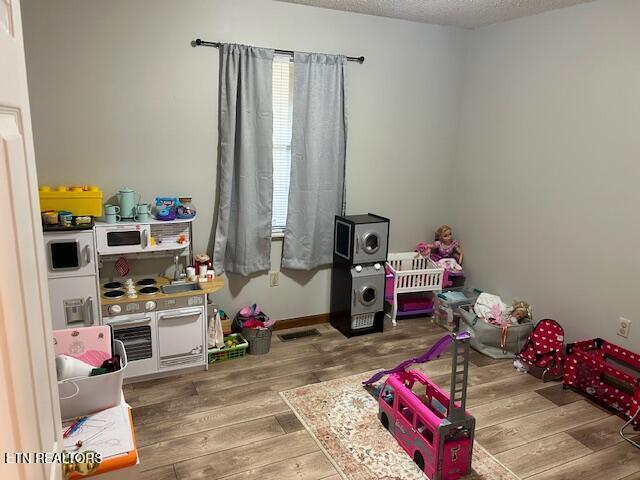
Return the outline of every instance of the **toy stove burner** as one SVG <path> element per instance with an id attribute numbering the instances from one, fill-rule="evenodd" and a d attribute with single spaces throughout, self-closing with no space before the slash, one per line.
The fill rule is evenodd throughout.
<path id="1" fill-rule="evenodd" d="M 103 285 L 103 288 L 110 290 L 119 289 L 123 287 L 123 284 L 120 282 L 110 282 Z"/>
<path id="2" fill-rule="evenodd" d="M 148 286 L 140 289 L 139 288 L 139 293 L 143 295 L 153 295 L 159 292 L 159 288 L 157 287 L 152 286 Z"/>
<path id="3" fill-rule="evenodd" d="M 104 297 L 113 299 L 114 298 L 119 298 L 124 296 L 125 292 L 121 290 L 111 290 L 104 293 Z"/>
<path id="4" fill-rule="evenodd" d="M 156 281 L 155 279 L 151 278 L 145 278 L 136 282 L 136 285 L 144 287 L 145 286 L 150 286 L 155 285 Z"/>

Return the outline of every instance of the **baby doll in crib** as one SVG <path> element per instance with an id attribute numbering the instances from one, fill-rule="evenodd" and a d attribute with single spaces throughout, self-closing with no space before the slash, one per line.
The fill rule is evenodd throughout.
<path id="1" fill-rule="evenodd" d="M 431 255 L 431 258 L 442 267 L 452 271 L 462 271 L 461 265 L 463 260 L 464 253 L 458 241 L 453 239 L 451 226 L 443 225 L 436 230 L 435 241 L 428 244 L 421 242 L 416 246 L 416 250 L 423 256 Z"/>

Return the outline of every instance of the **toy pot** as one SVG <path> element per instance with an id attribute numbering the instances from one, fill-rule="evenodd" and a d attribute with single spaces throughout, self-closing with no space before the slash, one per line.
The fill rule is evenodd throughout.
<path id="1" fill-rule="evenodd" d="M 120 208 L 120 214 L 123 219 L 133 219 L 136 213 L 136 192 L 129 188 L 123 188 L 117 193 L 117 197 Z"/>

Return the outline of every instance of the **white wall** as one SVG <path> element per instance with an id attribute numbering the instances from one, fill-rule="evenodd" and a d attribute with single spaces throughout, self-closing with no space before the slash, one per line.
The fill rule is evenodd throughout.
<path id="1" fill-rule="evenodd" d="M 633 0 L 603 0 L 467 32 L 440 27 L 268 1 L 70 0 L 23 0 L 25 40 L 39 177 L 42 183 L 98 183 L 108 195 L 128 184 L 149 199 L 158 194 L 192 193 L 200 215 L 196 221 L 196 250 L 205 250 L 211 242 L 217 153 L 217 50 L 188 46 L 193 37 L 255 45 L 367 56 L 364 65 L 348 64 L 349 139 L 347 161 L 348 213 L 375 212 L 392 218 L 391 250 L 409 250 L 419 239 L 428 239 L 438 223 L 450 222 L 465 248 L 465 266 L 474 285 L 500 293 L 505 299 L 524 298 L 533 303 L 537 317 L 553 317 L 565 325 L 571 338 L 600 336 L 639 348 L 640 317 L 636 314 L 633 285 L 640 266 L 638 212 L 640 77 L 639 29 L 640 3 Z M 269 289 L 266 274 L 249 279 L 232 276 L 218 299 L 232 314 L 241 304 L 257 301 L 277 319 L 328 312 L 329 274 L 323 271 L 281 277 L 281 286 Z M 619 315 L 634 320 L 629 341 L 614 336 Z M 278 265 L 280 241 L 274 243 L 272 259 Z M 385 185 L 392 185 L 397 191 L 385 194 Z"/>
<path id="2" fill-rule="evenodd" d="M 391 250 L 411 249 L 420 239 L 430 238 L 436 226 L 446 220 L 447 192 L 445 179 L 453 156 L 464 32 L 450 28 L 259 0 L 134 0 L 23 0 L 25 40 L 39 180 L 45 184 L 91 183 L 99 185 L 108 197 L 125 185 L 137 189 L 147 201 L 158 195 L 192 194 L 199 213 L 194 225 L 196 251 L 203 251 L 211 244 L 214 199 L 216 195 L 218 50 L 208 48 L 191 48 L 188 43 L 195 38 L 279 48 L 366 56 L 366 63 L 348 65 L 348 94 L 347 213 L 375 212 L 391 218 Z M 243 303 L 258 302 L 276 319 L 324 313 L 329 311 L 329 271 L 324 271 L 282 277 L 278 288 L 269 288 L 266 274 L 249 279 L 232 276 L 217 300 L 232 313 Z M 278 268 L 281 242 L 274 242 L 274 269 Z"/>
<path id="3" fill-rule="evenodd" d="M 570 338 L 601 337 L 639 350 L 640 346 L 640 319 L 635 288 L 640 272 L 640 225 L 638 209 L 640 202 L 640 48 L 640 3 L 636 0 L 609 0 L 590 3 L 481 29 L 471 35 L 467 58 L 458 155 L 454 177 L 454 212 L 456 235 L 465 243 L 465 266 L 475 286 L 499 293 L 509 300 L 516 296 L 531 301 L 537 318 L 553 317 L 566 327 Z M 628 341 L 615 335 L 620 315 L 634 320 Z"/>

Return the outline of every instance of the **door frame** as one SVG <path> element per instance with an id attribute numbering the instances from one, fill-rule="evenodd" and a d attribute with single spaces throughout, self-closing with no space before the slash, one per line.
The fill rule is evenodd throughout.
<path id="1" fill-rule="evenodd" d="M 41 225 L 36 171 L 27 84 L 20 6 L 18 0 L 0 0 L 0 206 L 0 259 L 0 389 L 0 417 L 4 420 L 3 433 L 0 437 L 0 452 L 29 452 L 58 453 L 62 444 L 60 413 L 55 366 L 42 230 Z M 0 477 L 21 480 L 42 479 L 59 480 L 62 472 L 59 464 L 27 464 L 5 463 L 5 458 L 0 458 Z"/>

